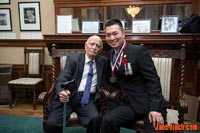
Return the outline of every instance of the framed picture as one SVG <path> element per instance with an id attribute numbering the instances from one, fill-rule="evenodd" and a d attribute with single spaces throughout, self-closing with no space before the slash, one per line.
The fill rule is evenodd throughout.
<path id="1" fill-rule="evenodd" d="M 20 30 L 23 31 L 40 31 L 41 29 L 41 25 L 40 8 L 40 3 L 38 2 L 19 2 L 18 4 L 19 8 L 19 12 L 20 24 Z"/>
<path id="2" fill-rule="evenodd" d="M 72 19 L 72 15 L 57 15 L 57 33 L 72 33 L 72 22 L 73 24 Z"/>
<path id="3" fill-rule="evenodd" d="M 10 4 L 10 0 L 0 0 L 0 4 Z"/>
<path id="4" fill-rule="evenodd" d="M 121 22 L 124 30 L 126 30 L 125 24 L 126 26 L 126 20 L 124 19 L 120 19 Z"/>
<path id="5" fill-rule="evenodd" d="M 11 13 L 9 8 L 0 8 L 0 31 L 12 31 L 11 18 Z"/>
<path id="6" fill-rule="evenodd" d="M 132 20 L 132 33 L 150 33 L 151 31 L 151 19 L 148 19 L 144 20 Z"/>
<path id="7" fill-rule="evenodd" d="M 82 33 L 90 33 L 88 34 L 93 33 L 99 33 L 99 29 L 100 29 L 99 25 L 100 25 L 99 21 L 82 21 Z"/>
<path id="8" fill-rule="evenodd" d="M 169 15 L 171 16 L 162 16 L 161 25 L 161 33 L 177 33 L 178 31 L 178 16 L 173 16 Z"/>

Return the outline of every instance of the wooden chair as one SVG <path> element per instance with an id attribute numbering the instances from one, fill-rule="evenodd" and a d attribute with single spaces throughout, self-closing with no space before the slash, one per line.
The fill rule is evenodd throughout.
<path id="1" fill-rule="evenodd" d="M 167 122 L 168 124 L 173 123 L 178 124 L 183 123 L 184 117 L 183 119 L 184 113 L 187 113 L 188 109 L 187 104 L 185 100 L 185 95 L 183 90 L 184 84 L 184 68 L 185 52 L 184 43 L 181 48 L 177 50 L 164 50 L 148 49 L 149 52 L 152 57 L 153 60 L 159 76 L 160 76 L 161 83 L 162 89 L 162 93 L 168 105 L 167 114 Z M 107 90 L 103 90 L 103 94 L 102 94 L 105 101 L 111 101 L 116 103 L 120 102 L 121 94 L 121 92 L 119 91 L 112 92 L 111 95 Z M 139 120 L 135 123 L 129 128 L 137 131 L 135 132 L 138 132 L 145 131 L 144 124 L 143 120 Z"/>
<path id="2" fill-rule="evenodd" d="M 46 128 L 48 117 L 48 109 L 47 107 L 51 99 L 55 89 L 55 83 L 56 79 L 58 76 L 60 72 L 64 67 L 66 62 L 67 56 L 67 55 L 75 53 L 81 53 L 86 51 L 83 49 L 56 49 L 54 44 L 51 50 L 52 64 L 52 83 L 51 88 L 47 91 L 42 92 L 38 97 L 38 101 L 43 104 L 43 128 L 44 132 L 46 132 Z M 77 114 L 74 111 L 70 116 L 69 122 L 67 126 L 75 126 L 79 125 L 79 122 Z"/>
<path id="3" fill-rule="evenodd" d="M 37 101 L 37 96 L 41 91 L 43 88 L 44 67 L 44 56 L 45 52 L 44 48 L 40 49 L 28 49 L 26 46 L 24 49 L 24 76 L 17 79 L 14 79 L 8 82 L 8 86 L 11 91 L 11 97 L 10 108 L 12 108 L 12 107 L 16 101 L 16 93 L 26 91 L 24 92 L 32 91 L 33 95 L 33 107 L 34 111 L 36 109 Z"/>

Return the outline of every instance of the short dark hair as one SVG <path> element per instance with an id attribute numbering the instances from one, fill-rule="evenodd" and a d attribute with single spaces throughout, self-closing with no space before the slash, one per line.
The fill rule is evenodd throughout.
<path id="1" fill-rule="evenodd" d="M 116 25 L 121 26 L 119 27 L 123 30 L 122 31 L 124 30 L 121 22 L 119 19 L 111 19 L 109 20 L 108 20 L 105 26 L 105 28 L 109 26 Z"/>

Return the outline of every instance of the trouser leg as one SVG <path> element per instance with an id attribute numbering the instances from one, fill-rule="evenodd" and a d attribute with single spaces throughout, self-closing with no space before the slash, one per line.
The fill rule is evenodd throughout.
<path id="1" fill-rule="evenodd" d="M 120 127 L 126 127 L 128 126 L 136 120 L 138 116 L 137 115 L 130 107 L 131 106 L 125 105 L 118 105 L 118 106 L 114 108 L 110 111 L 106 113 L 103 117 L 101 121 L 101 132 L 104 133 L 120 133 Z"/>
<path id="2" fill-rule="evenodd" d="M 93 118 L 92 121 L 91 119 L 87 127 L 86 133 L 100 133 L 100 122 L 101 118 L 99 117 L 95 117 L 97 118 Z"/>
<path id="3" fill-rule="evenodd" d="M 49 113 L 49 115 L 47 123 L 47 133 L 62 133 L 63 121 L 63 106 L 59 106 L 61 107 L 55 108 L 53 109 L 52 112 Z M 67 113 L 66 116 L 67 122 L 68 124 L 68 120 L 70 115 L 72 111 L 72 108 L 71 110 L 70 106 L 67 105 L 67 111 L 66 109 Z"/>
<path id="4" fill-rule="evenodd" d="M 79 117 L 80 123 L 82 126 L 87 128 L 86 132 L 89 133 L 100 133 L 100 119 L 99 112 L 93 101 L 91 100 L 88 105 L 85 105 L 87 106 L 77 108 L 77 110 L 76 111 Z"/>
<path id="5" fill-rule="evenodd" d="M 62 133 L 62 126 L 58 126 L 49 124 L 47 126 L 47 133 Z"/>

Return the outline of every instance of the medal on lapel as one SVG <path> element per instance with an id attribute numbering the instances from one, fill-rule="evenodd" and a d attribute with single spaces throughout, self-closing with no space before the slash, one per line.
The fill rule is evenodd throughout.
<path id="1" fill-rule="evenodd" d="M 127 64 L 128 60 L 126 59 L 126 55 L 124 55 L 122 61 L 123 66 L 124 64 L 124 71 L 125 75 L 128 75 L 128 69 Z"/>
<path id="2" fill-rule="evenodd" d="M 115 83 L 117 81 L 117 77 L 115 76 L 114 72 L 116 69 L 117 63 L 120 67 L 121 62 L 120 59 L 123 55 L 124 50 L 126 46 L 126 41 L 124 41 L 124 43 L 118 55 L 117 56 L 117 57 L 114 62 L 113 64 L 112 62 L 112 58 L 113 58 L 111 55 L 110 62 L 112 72 L 112 76 L 110 77 L 110 81 L 111 83 Z"/>
<path id="3" fill-rule="evenodd" d="M 132 67 L 131 68 L 131 63 L 127 63 L 128 67 L 128 74 L 131 75 L 133 74 Z"/>

